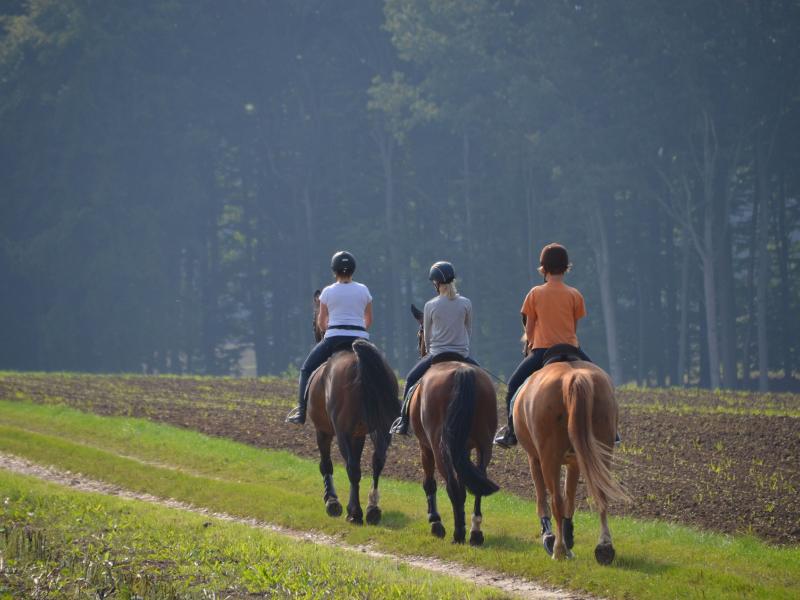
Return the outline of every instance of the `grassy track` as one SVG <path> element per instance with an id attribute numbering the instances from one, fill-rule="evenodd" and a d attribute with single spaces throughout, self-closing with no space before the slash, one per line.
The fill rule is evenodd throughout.
<path id="1" fill-rule="evenodd" d="M 302 543 L 246 526 L 140 502 L 72 491 L 27 477 L 0 472 L 0 487 L 5 501 L 0 506 L 0 552 L 7 564 L 0 572 L 0 597 L 46 597 L 93 598 L 107 596 L 149 598 L 208 598 L 212 592 L 225 597 L 247 597 L 249 593 L 281 598 L 397 598 L 418 597 L 441 598 L 498 598 L 497 593 L 476 588 L 449 577 L 439 576 L 388 561 L 363 557 L 354 552 L 337 550 L 308 542 Z"/>
<path id="2" fill-rule="evenodd" d="M 325 516 L 321 499 L 321 483 L 316 464 L 286 453 L 265 451 L 183 430 L 134 419 L 100 417 L 61 407 L 48 407 L 18 402 L 0 402 L 0 449 L 41 463 L 50 464 L 139 491 L 176 499 L 236 515 L 252 517 L 295 528 L 315 529 L 340 536 L 350 544 L 372 543 L 376 548 L 393 553 L 437 556 L 609 597 L 626 598 L 794 598 L 800 586 L 800 548 L 773 548 L 753 538 L 700 533 L 674 525 L 630 519 L 610 519 L 618 555 L 614 567 L 600 568 L 591 556 L 599 529 L 595 514 L 576 515 L 576 561 L 554 564 L 539 547 L 534 504 L 500 492 L 484 501 L 484 525 L 488 543 L 481 549 L 450 545 L 428 535 L 423 494 L 418 485 L 387 480 L 382 491 L 383 523 L 378 527 L 355 527 Z M 440 505 L 446 526 L 451 518 L 444 493 L 440 491 Z M 346 476 L 337 469 L 340 496 L 346 493 Z"/>

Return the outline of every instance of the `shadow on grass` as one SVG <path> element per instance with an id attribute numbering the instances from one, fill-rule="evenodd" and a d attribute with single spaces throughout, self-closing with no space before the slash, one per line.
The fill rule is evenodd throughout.
<path id="1" fill-rule="evenodd" d="M 383 510 L 382 517 L 380 524 L 380 526 L 393 530 L 399 530 L 408 527 L 413 521 L 403 512 L 391 510 Z"/>
<path id="2" fill-rule="evenodd" d="M 490 548 L 501 549 L 516 552 L 521 552 L 528 551 L 533 552 L 540 551 L 544 554 L 545 552 L 541 544 L 536 540 L 526 539 L 514 536 L 493 534 L 489 531 L 484 531 L 485 538 L 484 547 Z"/>
<path id="3" fill-rule="evenodd" d="M 618 556 L 611 567 L 621 569 L 628 571 L 634 571 L 649 575 L 654 575 L 663 574 L 673 570 L 673 566 L 667 563 L 660 562 L 642 557 L 622 556 Z"/>

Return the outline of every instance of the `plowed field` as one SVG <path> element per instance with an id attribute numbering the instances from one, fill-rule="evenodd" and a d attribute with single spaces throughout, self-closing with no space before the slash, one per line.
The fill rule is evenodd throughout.
<path id="1" fill-rule="evenodd" d="M 620 427 L 623 443 L 616 453 L 616 472 L 635 500 L 630 506 L 615 506 L 613 512 L 670 521 L 721 532 L 736 533 L 747 532 L 777 544 L 800 544 L 800 404 L 800 396 L 787 394 L 722 394 L 699 390 L 619 390 L 620 407 Z M 0 399 L 64 405 L 99 414 L 140 417 L 179 426 L 265 448 L 283 449 L 314 459 L 317 455 L 312 426 L 300 428 L 284 424 L 283 419 L 294 400 L 296 383 L 275 378 L 251 379 L 108 376 L 0 373 Z M 534 493 L 524 451 L 496 449 L 488 473 L 503 489 L 530 498 Z M 420 473 L 417 445 L 413 438 L 401 438 L 392 444 L 385 475 L 419 481 Z M 364 469 L 369 469 L 370 449 L 364 454 Z"/>

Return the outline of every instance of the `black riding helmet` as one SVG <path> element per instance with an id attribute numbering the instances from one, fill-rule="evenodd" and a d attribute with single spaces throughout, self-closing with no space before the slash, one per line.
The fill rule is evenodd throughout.
<path id="1" fill-rule="evenodd" d="M 429 272 L 429 279 L 434 282 L 440 284 L 447 284 L 452 282 L 455 278 L 455 272 L 452 264 L 446 261 L 438 261 L 432 265 Z"/>
<path id="2" fill-rule="evenodd" d="M 356 266 L 356 262 L 354 257 L 350 252 L 344 251 L 338 251 L 333 256 L 331 260 L 331 268 L 334 273 L 341 275 L 351 275 L 354 273 Z"/>

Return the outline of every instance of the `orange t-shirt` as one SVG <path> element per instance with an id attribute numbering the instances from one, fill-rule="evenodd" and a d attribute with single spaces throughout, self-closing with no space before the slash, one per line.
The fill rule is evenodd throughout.
<path id="1" fill-rule="evenodd" d="M 526 316 L 526 334 L 530 348 L 547 348 L 557 344 L 570 344 L 577 347 L 576 322 L 586 315 L 584 299 L 578 290 L 557 280 L 550 280 L 544 284 L 531 289 L 523 302 L 521 313 Z"/>

